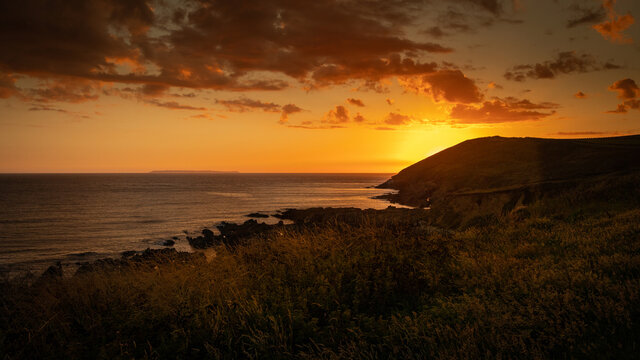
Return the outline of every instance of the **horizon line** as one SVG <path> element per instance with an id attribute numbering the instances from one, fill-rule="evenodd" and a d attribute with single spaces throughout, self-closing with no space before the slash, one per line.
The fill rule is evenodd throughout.
<path id="1" fill-rule="evenodd" d="M 393 174 L 398 172 L 340 172 L 336 171 L 322 172 L 292 172 L 288 171 L 258 172 L 224 171 L 182 171 L 184 172 L 177 171 L 173 172 L 163 171 L 122 171 L 100 172 L 6 172 L 0 171 L 0 175 L 32 175 L 79 174 L 142 174 L 165 175 L 187 175 L 191 174 L 212 175 L 225 175 L 248 174 Z"/>

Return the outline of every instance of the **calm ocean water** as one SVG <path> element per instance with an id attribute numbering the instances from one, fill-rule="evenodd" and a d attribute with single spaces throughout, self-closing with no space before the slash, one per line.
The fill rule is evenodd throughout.
<path id="1" fill-rule="evenodd" d="M 389 191 L 369 188 L 385 181 L 391 174 L 34 174 L 22 175 L 0 174 L 0 273 L 42 269 L 56 261 L 71 263 L 116 255 L 125 250 L 142 250 L 148 247 L 160 248 L 163 241 L 177 235 L 179 239 L 176 244 L 177 250 L 190 250 L 184 234 L 198 233 L 203 227 L 212 227 L 221 221 L 245 221 L 248 213 L 260 211 L 269 214 L 285 208 L 335 207 L 386 208 L 390 203 L 370 198 Z M 265 222 L 277 222 L 276 218 L 268 218 Z"/>

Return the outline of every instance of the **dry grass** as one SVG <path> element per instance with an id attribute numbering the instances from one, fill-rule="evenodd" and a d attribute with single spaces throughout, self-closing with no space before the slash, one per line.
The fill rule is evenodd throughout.
<path id="1" fill-rule="evenodd" d="M 0 350 L 4 358 L 358 358 L 447 359 L 474 358 L 637 358 L 640 335 L 640 209 L 629 208 L 573 216 L 536 213 L 527 219 L 491 218 L 454 232 L 438 231 L 424 222 L 365 218 L 358 226 L 338 223 L 271 235 L 231 251 L 221 248 L 210 262 L 201 261 L 185 264 L 152 264 L 128 270 L 91 273 L 30 286 L 14 282 L 3 283 L 0 298 Z"/>

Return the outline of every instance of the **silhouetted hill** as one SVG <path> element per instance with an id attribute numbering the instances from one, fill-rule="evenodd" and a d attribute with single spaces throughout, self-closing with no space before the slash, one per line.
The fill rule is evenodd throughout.
<path id="1" fill-rule="evenodd" d="M 574 183 L 608 174 L 625 174 L 640 169 L 640 135 L 618 137 L 586 139 L 556 139 L 487 137 L 468 140 L 440 152 L 408 167 L 398 173 L 380 187 L 400 190 L 398 194 L 390 196 L 390 200 L 409 205 L 424 206 L 458 195 L 483 194 L 501 192 L 517 191 L 528 188 L 540 188 L 551 184 Z"/>

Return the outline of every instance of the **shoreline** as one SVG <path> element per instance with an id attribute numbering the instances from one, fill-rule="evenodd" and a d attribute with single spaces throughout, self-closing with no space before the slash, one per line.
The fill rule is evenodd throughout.
<path id="1" fill-rule="evenodd" d="M 248 219 L 243 222 L 220 221 L 212 226 L 204 227 L 196 231 L 184 232 L 184 236 L 173 236 L 161 241 L 174 243 L 163 245 L 157 244 L 153 247 L 138 250 L 128 249 L 113 253 L 102 253 L 94 251 L 89 251 L 66 254 L 61 260 L 53 259 L 33 260 L 0 267 L 0 275 L 8 279 L 21 278 L 39 278 L 49 271 L 62 274 L 66 277 L 74 276 L 82 267 L 90 267 L 94 264 L 112 264 L 125 260 L 121 265 L 131 258 L 137 256 L 143 256 L 135 261 L 151 257 L 155 254 L 167 254 L 171 253 L 176 255 L 205 253 L 218 246 L 233 246 L 248 239 L 275 231 L 298 230 L 310 225 L 324 223 L 333 219 L 340 219 L 353 222 L 347 218 L 360 217 L 376 213 L 383 214 L 389 211 L 400 211 L 423 210 L 408 206 L 389 202 L 387 208 L 382 209 L 347 207 L 316 207 L 301 209 L 292 208 L 280 210 L 273 214 L 260 211 L 243 215 Z M 39 266 L 25 266 L 21 268 L 22 264 L 39 264 Z M 269 218 L 270 223 L 265 222 Z M 277 223 L 272 221 L 278 219 Z M 166 258 L 171 259 L 173 255 Z"/>

